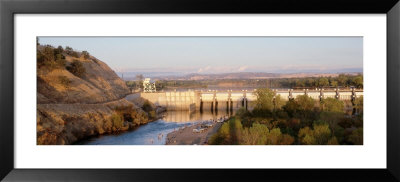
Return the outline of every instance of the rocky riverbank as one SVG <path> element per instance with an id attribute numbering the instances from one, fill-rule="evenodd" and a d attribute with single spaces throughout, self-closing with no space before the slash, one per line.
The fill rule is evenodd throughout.
<path id="1" fill-rule="evenodd" d="M 203 123 L 194 124 L 194 125 L 181 128 L 175 131 L 168 134 L 167 137 L 166 141 L 166 145 L 206 145 L 210 137 L 217 132 L 220 127 L 221 127 L 223 123 L 219 123 L 215 122 L 216 123 L 212 123 L 212 126 L 205 129 L 201 132 L 196 132 L 192 131 L 202 127 Z"/>
<path id="2" fill-rule="evenodd" d="M 72 144 L 80 140 L 90 137 L 105 134 L 117 134 L 121 132 L 130 130 L 147 123 L 156 120 L 161 117 L 162 110 L 158 110 L 156 118 L 149 118 L 147 113 L 132 103 L 124 99 L 119 100 L 102 104 L 37 104 L 37 144 L 41 145 L 68 144 Z M 132 107 L 134 118 L 132 121 L 123 120 L 120 125 L 113 120 L 116 110 L 114 109 L 119 107 Z"/>

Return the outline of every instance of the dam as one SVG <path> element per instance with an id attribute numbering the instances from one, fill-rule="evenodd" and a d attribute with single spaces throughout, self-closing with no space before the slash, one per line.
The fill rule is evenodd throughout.
<path id="1" fill-rule="evenodd" d="M 237 109 L 243 107 L 247 109 L 252 109 L 257 97 L 253 92 L 256 90 L 223 90 L 225 91 L 219 90 L 189 90 L 187 91 L 155 92 L 151 93 L 140 93 L 140 97 L 148 100 L 158 106 L 164 107 L 168 110 L 173 110 L 206 111 L 204 110 L 215 112 L 213 111 L 224 110 L 228 111 Z M 327 98 L 333 98 L 345 101 L 352 101 L 357 98 L 363 96 L 363 90 L 351 88 L 346 90 L 334 89 L 327 90 L 321 89 L 310 90 L 308 89 L 299 90 L 287 89 L 273 89 L 275 96 L 279 95 L 285 101 L 296 98 L 299 95 L 307 95 L 316 100 L 321 100 Z"/>

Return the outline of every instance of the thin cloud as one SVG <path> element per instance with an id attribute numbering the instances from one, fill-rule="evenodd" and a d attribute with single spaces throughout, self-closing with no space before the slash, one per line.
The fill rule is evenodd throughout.
<path id="1" fill-rule="evenodd" d="M 244 71 L 249 67 L 247 66 L 242 66 L 240 67 L 239 67 L 238 71 L 240 72 Z"/>

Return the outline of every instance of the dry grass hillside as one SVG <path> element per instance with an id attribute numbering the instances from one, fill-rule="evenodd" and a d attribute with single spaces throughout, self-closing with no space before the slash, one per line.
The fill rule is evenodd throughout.
<path id="1" fill-rule="evenodd" d="M 103 62 L 90 55 L 86 51 L 78 52 L 70 48 L 43 46 L 37 45 L 37 145 L 72 144 L 82 139 L 101 134 L 110 133 L 117 133 L 131 129 L 155 119 L 155 109 L 150 103 L 147 107 L 141 106 L 137 106 L 135 102 L 126 100 L 125 96 L 130 93 L 124 81 L 119 78 L 114 71 Z"/>
<path id="2" fill-rule="evenodd" d="M 64 67 L 57 67 L 53 69 L 49 69 L 45 67 L 42 67 L 37 70 L 37 86 L 38 98 L 37 102 L 40 104 L 45 103 L 99 103 L 111 101 L 119 99 L 123 97 L 129 93 L 129 90 L 123 80 L 120 79 L 112 69 L 108 67 L 105 63 L 91 56 L 87 60 L 82 56 L 77 58 L 63 53 L 66 61 L 65 63 L 66 67 L 76 60 L 83 64 L 85 71 L 81 77 L 76 76 L 70 72 Z M 64 82 L 70 82 L 67 84 Z"/>

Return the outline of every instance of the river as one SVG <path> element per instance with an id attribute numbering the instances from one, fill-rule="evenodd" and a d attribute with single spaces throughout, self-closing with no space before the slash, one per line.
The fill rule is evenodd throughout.
<path id="1" fill-rule="evenodd" d="M 191 114 L 187 111 L 167 111 L 163 117 L 163 118 L 146 124 L 139 127 L 133 130 L 129 131 L 116 135 L 102 135 L 85 140 L 76 144 L 85 145 L 164 145 L 166 141 L 167 134 L 182 127 L 191 125 L 205 120 L 216 119 L 228 115 L 228 113 L 224 112 L 213 113 L 209 112 L 205 112 L 201 113 L 197 111 Z"/>

